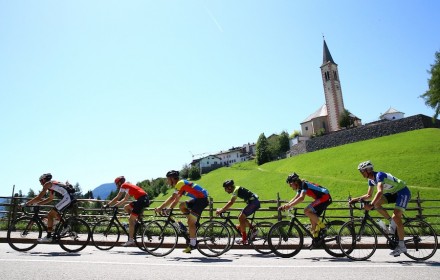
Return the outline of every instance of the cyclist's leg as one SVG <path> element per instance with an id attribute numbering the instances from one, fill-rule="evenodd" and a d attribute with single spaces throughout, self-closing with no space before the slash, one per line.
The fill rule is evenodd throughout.
<path id="1" fill-rule="evenodd" d="M 190 240 L 190 246 L 183 251 L 189 253 L 196 245 L 196 235 L 197 227 L 196 225 L 203 210 L 207 207 L 209 203 L 207 198 L 199 198 L 197 199 L 192 199 L 186 202 L 180 204 L 180 208 L 183 214 L 187 215 L 188 229 Z"/>
<path id="2" fill-rule="evenodd" d="M 411 193 L 407 187 L 404 188 L 397 193 L 397 197 L 395 207 L 392 218 L 394 221 L 396 225 L 397 232 L 399 239 L 399 245 L 392 253 L 392 255 L 397 256 L 401 254 L 399 253 L 403 253 L 406 252 L 406 247 L 404 243 L 404 239 L 405 235 L 402 219 L 403 214 L 411 197 Z"/>
<path id="3" fill-rule="evenodd" d="M 374 205 L 374 209 L 386 219 L 389 220 L 391 220 L 391 216 L 389 214 L 386 209 L 383 208 L 383 204 L 386 204 L 391 203 L 395 201 L 395 198 L 392 197 L 392 194 L 387 193 L 387 194 L 382 195 L 381 199 L 376 203 Z"/>
<path id="4" fill-rule="evenodd" d="M 304 209 L 304 211 L 305 215 L 309 217 L 311 224 L 311 231 L 315 238 L 316 238 L 321 228 L 322 229 L 326 227 L 325 226 L 320 220 L 319 222 L 319 217 L 323 212 L 332 202 L 330 195 L 324 195 L 314 201 Z"/>
<path id="5" fill-rule="evenodd" d="M 238 217 L 240 224 L 240 231 L 242 235 L 242 242 L 245 243 L 247 242 L 247 231 L 246 229 L 251 227 L 251 225 L 247 218 L 260 208 L 260 203 L 258 199 L 255 199 L 251 201 L 247 205 L 241 212 Z"/>

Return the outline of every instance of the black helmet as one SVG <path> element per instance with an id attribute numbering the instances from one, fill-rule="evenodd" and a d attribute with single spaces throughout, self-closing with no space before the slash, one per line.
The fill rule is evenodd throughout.
<path id="1" fill-rule="evenodd" d="M 168 178 L 170 177 L 175 178 L 179 178 L 179 171 L 174 170 L 170 170 L 172 171 L 168 171 L 166 174 L 167 179 Z"/>
<path id="2" fill-rule="evenodd" d="M 117 186 L 120 182 L 121 184 L 125 183 L 126 180 L 124 176 L 120 176 L 116 178 L 115 179 L 114 181 Z"/>
<path id="3" fill-rule="evenodd" d="M 46 173 L 44 174 L 39 177 L 39 181 L 42 182 L 42 181 L 46 182 L 51 180 L 52 178 L 52 177 L 51 173 Z"/>
<path id="4" fill-rule="evenodd" d="M 234 186 L 234 182 L 231 178 L 231 180 L 228 180 L 224 181 L 223 185 L 224 189 L 226 187 Z"/>
<path id="5" fill-rule="evenodd" d="M 286 183 L 292 183 L 294 181 L 299 180 L 299 175 L 294 172 L 295 173 L 293 173 L 289 175 L 288 176 L 286 180 Z"/>

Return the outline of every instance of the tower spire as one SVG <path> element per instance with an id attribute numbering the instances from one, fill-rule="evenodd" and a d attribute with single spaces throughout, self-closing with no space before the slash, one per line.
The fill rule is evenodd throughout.
<path id="1" fill-rule="evenodd" d="M 332 64 L 336 64 L 333 59 L 327 46 L 324 36 L 323 37 L 324 42 L 323 49 L 323 65 L 329 62 L 334 63 Z"/>

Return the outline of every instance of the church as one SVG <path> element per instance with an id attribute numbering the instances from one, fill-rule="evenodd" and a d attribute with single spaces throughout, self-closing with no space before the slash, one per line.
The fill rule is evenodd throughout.
<path id="1" fill-rule="evenodd" d="M 308 137 L 322 133 L 327 133 L 340 130 L 339 119 L 341 115 L 345 110 L 338 70 L 338 65 L 334 62 L 325 40 L 323 41 L 323 62 L 320 67 L 324 90 L 325 100 L 325 104 L 323 105 L 316 111 L 307 117 L 301 124 L 302 136 Z M 362 125 L 361 120 L 350 113 L 350 116 L 353 122 L 354 126 L 358 126 Z"/>

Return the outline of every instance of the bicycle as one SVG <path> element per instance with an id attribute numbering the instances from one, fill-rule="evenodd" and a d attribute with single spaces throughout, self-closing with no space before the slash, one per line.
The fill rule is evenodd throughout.
<path id="1" fill-rule="evenodd" d="M 108 215 L 110 209 L 112 217 L 110 219 L 106 218 L 100 220 L 96 222 L 92 229 L 92 241 L 95 247 L 101 250 L 109 250 L 118 244 L 121 233 L 121 229 L 127 236 L 129 236 L 128 229 L 128 224 L 126 225 L 122 224 L 117 216 L 118 212 L 118 207 L 114 206 L 110 208 L 104 208 L 104 210 Z M 142 219 L 142 215 L 139 215 L 137 222 L 136 220 L 135 229 L 134 240 L 137 247 L 145 252 L 141 239 L 143 228 L 145 224 Z"/>
<path id="2" fill-rule="evenodd" d="M 397 235 L 397 229 L 395 233 L 389 233 L 385 230 L 370 216 L 369 211 L 364 209 L 365 202 L 360 200 L 360 208 L 354 204 L 350 204 L 350 211 L 352 218 L 342 226 L 339 233 L 340 239 L 340 247 L 343 253 L 349 258 L 356 261 L 367 260 L 373 255 L 377 248 L 378 244 L 378 240 L 376 230 L 384 237 L 389 248 L 393 250 L 398 246 L 399 239 Z M 437 237 L 435 232 L 431 225 L 424 221 L 418 218 L 407 218 L 403 216 L 403 224 L 405 231 L 405 244 L 408 250 L 404 254 L 408 257 L 414 260 L 426 260 L 432 257 L 436 252 L 438 244 Z M 353 218 L 353 209 L 365 210 L 363 217 L 357 218 Z"/>
<path id="3" fill-rule="evenodd" d="M 47 232 L 47 226 L 43 221 L 39 214 L 40 210 L 40 206 L 29 206 L 21 205 L 26 216 L 19 217 L 12 222 L 7 233 L 7 239 L 8 243 L 14 250 L 21 251 L 27 251 L 32 249 L 38 245 L 38 239 L 42 237 L 43 230 Z M 79 252 L 87 246 L 90 240 L 90 228 L 87 222 L 77 217 L 72 216 L 65 219 L 66 212 L 78 201 L 74 200 L 71 205 L 62 211 L 59 223 L 55 227 L 53 234 L 53 243 L 58 243 L 62 249 L 68 252 Z M 31 216 L 25 211 L 26 207 L 32 208 L 33 212 Z"/>
<path id="4" fill-rule="evenodd" d="M 176 221 L 173 217 L 172 208 L 167 214 L 165 210 L 161 214 L 165 219 L 151 221 L 145 225 L 142 237 L 144 247 L 147 252 L 154 256 L 165 256 L 171 253 L 177 246 L 179 236 L 183 237 L 188 245 L 190 241 L 189 233 L 182 223 Z M 203 255 L 209 257 L 216 257 L 226 252 L 229 245 L 229 233 L 224 224 L 216 221 L 207 221 L 201 224 L 197 220 L 196 243 L 196 249 Z"/>
<path id="5" fill-rule="evenodd" d="M 338 220 L 328 220 L 325 216 L 326 211 L 323 212 L 321 220 L 325 225 L 325 228 L 320 230 L 318 237 L 313 237 L 313 235 L 309 228 L 302 223 L 297 216 L 306 216 L 303 214 L 297 214 L 298 209 L 296 208 L 292 211 L 290 208 L 287 215 L 291 217 L 290 221 L 280 221 L 273 225 L 269 231 L 268 236 L 268 244 L 272 251 L 278 256 L 285 258 L 292 257 L 299 253 L 303 246 L 305 239 L 304 234 L 310 238 L 306 240 L 312 243 L 306 247 L 310 249 L 320 248 L 322 247 L 328 254 L 334 257 L 344 257 L 345 255 L 340 249 L 338 236 L 339 228 L 345 222 Z"/>
<path id="6" fill-rule="evenodd" d="M 268 254 L 272 252 L 268 245 L 268 241 L 267 236 L 269 230 L 274 223 L 268 222 L 259 222 L 254 225 L 254 221 L 255 211 L 249 218 L 251 226 L 248 230 L 247 236 L 248 242 L 256 251 L 262 254 Z M 236 235 L 240 238 L 242 237 L 241 231 L 234 223 L 230 215 L 230 211 L 220 213 L 220 217 L 224 219 L 222 222 L 226 227 L 229 231 L 230 239 L 229 243 L 228 250 L 230 250 L 235 242 Z"/>

